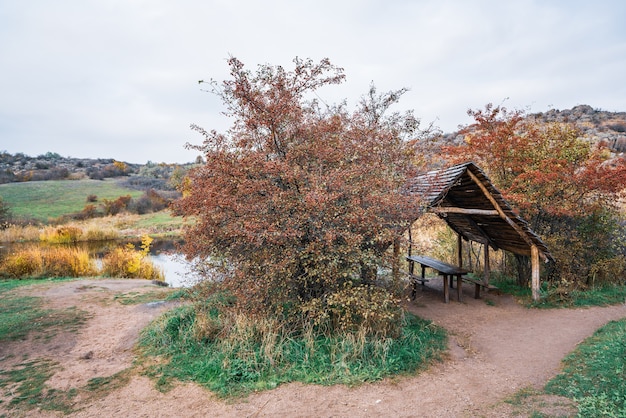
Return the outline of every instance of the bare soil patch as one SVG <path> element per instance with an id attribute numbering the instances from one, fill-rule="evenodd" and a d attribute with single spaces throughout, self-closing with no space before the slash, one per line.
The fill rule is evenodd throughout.
<path id="1" fill-rule="evenodd" d="M 51 307 L 76 307 L 89 313 L 87 324 L 77 333 L 62 333 L 47 341 L 26 341 L 10 343 L 0 347 L 0 369 L 9 368 L 25 355 L 29 358 L 49 358 L 61 365 L 46 385 L 61 390 L 83 387 L 93 377 L 107 377 L 128 370 L 127 378 L 121 385 L 98 397 L 79 394 L 75 399 L 77 411 L 69 415 L 75 417 L 110 416 L 204 417 L 208 416 L 239 417 L 283 416 L 298 417 L 322 416 L 335 417 L 418 416 L 422 417 L 527 416 L 534 411 L 556 416 L 571 416 L 576 410 L 569 400 L 552 396 L 538 395 L 545 383 L 559 371 L 561 359 L 581 341 L 607 322 L 626 316 L 626 304 L 608 307 L 542 310 L 521 308 L 510 296 L 489 294 L 478 300 L 473 299 L 473 289 L 465 288 L 463 302 L 454 301 L 446 305 L 436 283 L 418 294 L 416 301 L 406 301 L 408 310 L 447 329 L 450 335 L 448 358 L 416 376 L 390 379 L 353 388 L 338 386 L 326 387 L 296 383 L 284 385 L 274 390 L 253 394 L 244 399 L 226 401 L 218 399 L 208 391 L 194 384 L 182 383 L 164 394 L 156 390 L 154 382 L 133 369 L 134 348 L 140 330 L 172 304 L 121 305 L 114 296 L 126 293 L 154 291 L 158 287 L 142 280 L 93 279 L 24 288 L 20 292 L 44 297 Z M 59 412 L 29 411 L 28 416 L 60 416 Z M 0 405 L 0 415 L 14 416 L 3 401 Z"/>

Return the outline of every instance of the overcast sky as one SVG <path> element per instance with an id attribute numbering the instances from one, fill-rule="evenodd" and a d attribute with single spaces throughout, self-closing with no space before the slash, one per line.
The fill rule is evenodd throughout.
<path id="1" fill-rule="evenodd" d="M 185 142 L 200 143 L 202 138 L 188 127 L 191 123 L 224 132 L 228 122 L 220 113 L 223 109 L 220 99 L 201 90 L 197 80 L 228 78 L 227 58 L 232 54 L 253 70 L 264 62 L 291 68 L 294 56 L 318 61 L 326 57 L 346 71 L 346 83 L 321 89 L 318 96 L 332 104 L 346 99 L 351 108 L 374 82 L 380 92 L 409 87 L 396 110 L 413 109 L 424 125 L 432 122 L 446 133 L 470 122 L 466 112 L 491 102 L 535 113 L 585 104 L 607 111 L 626 111 L 626 1 L 620 0 L 512 0 L 508 1 L 436 0 L 263 0 L 0 0 L 0 150 L 36 156 L 49 151 L 72 157 L 113 158 L 132 163 L 193 161 L 197 154 L 184 148 Z"/>

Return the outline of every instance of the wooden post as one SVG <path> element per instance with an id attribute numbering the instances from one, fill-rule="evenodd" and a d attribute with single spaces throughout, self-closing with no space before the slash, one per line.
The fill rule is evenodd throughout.
<path id="1" fill-rule="evenodd" d="M 443 274 L 443 285 L 444 297 L 444 301 L 445 303 L 449 303 L 449 297 L 448 280 L 448 276 L 447 274 Z"/>
<path id="2" fill-rule="evenodd" d="M 460 234 L 457 234 L 457 257 L 458 267 L 461 268 L 463 267 L 462 246 L 462 238 Z"/>
<path id="3" fill-rule="evenodd" d="M 538 249 L 536 245 L 531 245 L 531 258 L 532 280 L 531 284 L 532 288 L 532 297 L 534 301 L 539 301 L 540 277 L 539 254 Z"/>
<path id="4" fill-rule="evenodd" d="M 489 246 L 488 244 L 484 244 L 484 273 L 483 282 L 487 288 L 488 288 L 490 276 L 490 269 L 489 250 Z"/>

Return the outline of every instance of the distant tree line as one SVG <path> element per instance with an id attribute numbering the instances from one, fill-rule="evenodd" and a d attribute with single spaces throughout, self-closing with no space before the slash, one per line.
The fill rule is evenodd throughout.
<path id="1" fill-rule="evenodd" d="M 108 178 L 127 177 L 137 176 L 152 180 L 140 180 L 134 179 L 129 185 L 133 188 L 143 189 L 151 188 L 162 190 L 173 190 L 180 182 L 189 168 L 202 162 L 202 158 L 198 157 L 195 162 L 183 164 L 156 163 L 149 161 L 144 165 L 128 163 L 111 159 L 86 159 L 63 157 L 56 153 L 49 152 L 35 157 L 28 156 L 22 153 L 11 154 L 5 151 L 0 151 L 0 184 L 16 182 L 76 179 L 87 178 L 101 180 Z M 147 187 L 145 185 L 149 182 L 153 182 Z M 167 184 L 171 180 L 172 184 Z"/>

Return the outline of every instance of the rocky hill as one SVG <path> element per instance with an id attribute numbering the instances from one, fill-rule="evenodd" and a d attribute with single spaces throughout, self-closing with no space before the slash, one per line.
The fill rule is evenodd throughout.
<path id="1" fill-rule="evenodd" d="M 594 143 L 600 143 L 605 145 L 613 152 L 615 156 L 626 153 L 626 112 L 611 112 L 595 109 L 588 105 L 578 105 L 571 109 L 559 110 L 554 109 L 544 112 L 528 114 L 527 118 L 532 118 L 539 121 L 548 122 L 558 122 L 571 123 L 581 131 L 583 137 Z M 452 143 L 459 144 L 464 138 L 457 132 L 442 135 L 441 143 Z"/>
<path id="2" fill-rule="evenodd" d="M 567 122 L 572 123 L 581 130 L 584 136 L 594 143 L 602 143 L 606 145 L 615 153 L 626 153 L 626 112 L 610 112 L 594 109 L 590 106 L 586 105 L 580 105 L 567 110 L 552 110 L 542 113 L 531 114 L 531 117 L 548 122 Z"/>

